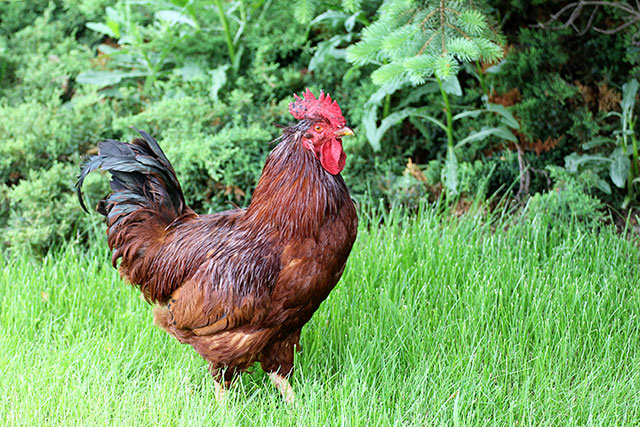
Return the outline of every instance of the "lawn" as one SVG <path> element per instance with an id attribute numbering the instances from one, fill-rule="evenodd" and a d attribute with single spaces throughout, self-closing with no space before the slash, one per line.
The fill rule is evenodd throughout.
<path id="1" fill-rule="evenodd" d="M 385 216 L 381 225 L 362 214 L 360 233 L 342 280 L 302 332 L 302 345 L 292 382 L 297 394 L 295 403 L 287 406 L 258 366 L 234 385 L 225 404 L 218 405 L 204 359 L 152 325 L 151 307 L 111 269 L 105 242 L 94 242 L 88 252 L 74 243 L 38 262 L 25 255 L 6 256 L 0 269 L 0 386 L 0 425 L 363 425 L 638 425 L 640 421 L 640 252 L 637 246 L 606 228 L 595 231 L 542 218 L 508 223 L 470 214 L 460 219 L 449 219 L 424 208 L 410 219 L 397 212 Z"/>

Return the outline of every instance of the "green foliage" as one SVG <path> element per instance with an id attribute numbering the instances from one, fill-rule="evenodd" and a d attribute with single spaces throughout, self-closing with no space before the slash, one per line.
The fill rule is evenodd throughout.
<path id="1" fill-rule="evenodd" d="M 98 50 L 107 60 L 104 69 L 83 72 L 78 77 L 79 83 L 95 85 L 100 88 L 121 84 L 126 85 L 144 78 L 143 96 L 156 95 L 159 89 L 156 81 L 165 79 L 173 72 L 177 72 L 187 82 L 196 77 L 211 75 L 213 88 L 218 81 L 212 69 L 221 70 L 230 68 L 237 74 L 240 66 L 248 61 L 243 55 L 249 41 L 247 36 L 264 22 L 265 13 L 271 8 L 270 2 L 258 1 L 250 2 L 237 0 L 230 2 L 215 1 L 213 5 L 203 1 L 187 2 L 143 2 L 121 1 L 105 9 L 105 18 L 103 22 L 90 22 L 86 24 L 88 28 L 109 38 L 112 42 L 99 45 Z M 221 55 L 222 46 L 226 47 L 227 55 Z M 209 24 L 216 21 L 220 22 L 220 27 Z M 146 19 L 149 15 L 154 17 L 150 20 Z"/>
<path id="2" fill-rule="evenodd" d="M 179 49 L 188 45 L 199 45 L 203 38 L 212 36 L 205 31 L 197 31 L 201 28 L 195 18 L 193 8 L 186 4 L 180 7 L 170 3 L 166 4 L 161 2 L 145 4 L 144 12 L 153 14 L 153 20 L 148 23 L 139 17 L 131 2 L 123 1 L 105 9 L 106 19 L 102 22 L 88 22 L 86 27 L 117 41 L 115 48 L 112 44 L 101 44 L 97 49 L 108 58 L 108 69 L 84 72 L 78 75 L 78 82 L 84 84 L 92 84 L 101 88 L 118 84 L 125 79 L 136 79 L 144 76 L 144 94 L 149 94 L 156 80 L 168 74 L 170 68 L 186 63 L 185 52 L 188 56 L 188 50 Z M 198 67 L 197 62 L 192 59 L 190 67 Z"/>
<path id="3" fill-rule="evenodd" d="M 57 0 L 0 2 L 0 230 L 3 246 L 30 246 L 38 253 L 87 231 L 85 220 L 59 221 L 54 230 L 38 217 L 23 221 L 40 202 L 44 211 L 74 212 L 72 169 L 105 138 L 127 140 L 134 136 L 131 125 L 148 130 L 162 144 L 177 170 L 189 203 L 200 212 L 228 208 L 227 201 L 246 206 L 277 129 L 272 123 L 285 124 L 292 120 L 286 109 L 293 92 L 326 90 L 338 101 L 357 137 L 343 141 L 348 158 L 344 175 L 356 199 L 364 202 L 370 198 L 416 206 L 422 198 L 436 199 L 444 187 L 449 194 L 467 198 L 481 190 L 482 178 L 489 177 L 487 193 L 515 191 L 522 173 L 531 175 L 531 192 L 546 190 L 545 170 L 547 165 L 564 165 L 568 155 L 617 156 L 619 179 L 630 166 L 624 190 L 610 182 L 611 163 L 580 165 L 600 175 L 595 194 L 608 204 L 633 206 L 637 188 L 633 157 L 633 134 L 616 115 L 623 83 L 639 77 L 631 34 L 576 36 L 569 32 L 542 31 L 528 27 L 555 7 L 554 1 L 535 1 L 532 11 L 516 0 L 489 0 L 485 2 L 446 2 L 444 29 L 447 55 L 442 56 L 438 2 L 317 0 L 297 3 L 278 1 L 220 1 Z M 493 32 L 503 31 L 511 47 L 505 60 L 493 65 L 481 62 L 483 52 L 503 40 Z M 106 192 L 107 178 L 96 175 L 87 195 L 92 205 Z M 604 84 L 615 101 L 602 111 L 597 103 Z M 379 86 L 369 77 L 386 72 L 401 79 Z M 358 48 L 370 64 L 360 65 L 345 61 Z M 404 172 L 409 158 L 425 176 L 426 181 Z M 71 182 L 54 186 L 53 172 L 62 174 Z M 309 9 L 301 21 L 294 19 L 299 7 Z M 457 74 L 445 80 L 435 78 L 457 68 Z M 628 152 L 624 155 L 621 135 L 626 135 Z M 38 194 L 43 191 L 52 192 L 48 200 Z M 636 117 L 636 105 L 626 117 Z M 607 140 L 599 145 L 589 145 L 593 140 Z M 520 96 L 506 99 L 514 89 Z M 634 195 L 629 197 L 629 176 Z"/>
<path id="4" fill-rule="evenodd" d="M 79 161 L 79 155 L 88 150 L 99 137 L 109 131 L 109 123 L 112 113 L 109 105 L 104 103 L 97 95 L 93 94 L 82 97 L 77 95 L 72 102 L 62 105 L 58 102 L 52 101 L 48 104 L 42 104 L 35 101 L 28 101 L 16 107 L 0 106 L 0 132 L 4 140 L 0 147 L 0 176 L 2 182 L 14 184 L 28 176 L 31 170 L 45 168 L 57 161 Z"/>
<path id="5" fill-rule="evenodd" d="M 52 247 L 86 232 L 91 220 L 96 220 L 83 215 L 77 208 L 78 204 L 73 189 L 82 155 L 92 148 L 101 135 L 110 132 L 111 107 L 93 93 L 86 96 L 76 96 L 73 101 L 62 105 L 53 101 L 46 105 L 30 100 L 16 107 L 0 107 L 0 133 L 6 138 L 0 146 L 0 246 L 27 248 L 34 253 L 42 254 Z M 104 196 L 107 187 L 105 183 L 93 190 L 90 184 L 86 190 L 97 201 L 97 194 Z"/>
<path id="6" fill-rule="evenodd" d="M 427 78 L 433 76 L 445 80 L 457 74 L 459 70 L 459 62 L 470 62 L 480 60 L 490 62 L 500 59 L 502 54 L 497 35 L 491 29 L 484 14 L 475 8 L 473 4 L 456 1 L 430 1 L 425 3 L 409 0 L 388 0 L 383 2 L 378 12 L 378 19 L 362 31 L 362 40 L 348 49 L 348 60 L 358 65 L 384 63 L 372 75 L 373 82 L 380 85 L 409 79 L 413 84 L 423 84 Z"/>
<path id="7" fill-rule="evenodd" d="M 613 137 L 600 137 L 583 144 L 582 148 L 586 150 L 594 150 L 595 154 L 581 154 L 573 153 L 565 157 L 566 168 L 570 172 L 575 173 L 587 167 L 597 174 L 601 175 L 606 172 L 615 186 L 619 188 L 626 188 L 628 192 L 622 206 L 625 207 L 638 202 L 634 199 L 635 187 L 640 185 L 640 160 L 638 152 L 638 143 L 635 128 L 636 118 L 634 111 L 636 96 L 638 89 L 638 83 L 635 79 L 624 84 L 622 88 L 623 95 L 620 105 L 621 113 L 614 111 L 607 115 L 620 118 L 620 128 L 613 132 Z M 612 190 L 608 182 L 600 178 L 597 183 L 597 187 L 605 193 L 611 194 Z M 608 147 L 612 151 L 607 155 L 603 155 L 602 150 Z"/>
<path id="8" fill-rule="evenodd" d="M 554 183 L 553 190 L 546 193 L 533 195 L 524 211 L 524 217 L 538 226 L 545 227 L 550 227 L 560 221 L 571 220 L 573 224 L 578 226 L 582 225 L 590 229 L 598 229 L 602 224 L 603 215 L 601 211 L 603 207 L 602 202 L 593 196 L 593 189 L 597 186 L 598 177 L 590 171 L 586 171 L 578 175 L 571 174 L 559 167 L 549 167 L 549 171 Z"/>
<path id="9" fill-rule="evenodd" d="M 5 55 L 0 91 L 0 95 L 6 98 L 11 105 L 24 100 L 35 100 L 45 103 L 57 98 L 69 98 L 73 92 L 75 75 L 86 67 L 92 56 L 90 49 L 68 34 L 65 21 L 53 19 L 52 9 L 48 8 L 43 15 L 37 18 L 33 24 L 24 28 L 8 37 L 5 42 L 7 55 Z"/>
<path id="10" fill-rule="evenodd" d="M 36 21 L 43 13 L 47 8 L 50 3 L 48 0 L 35 0 L 30 2 L 22 1 L 4 1 L 0 2 L 0 35 L 8 35 L 17 32 L 29 23 Z"/>
<path id="11" fill-rule="evenodd" d="M 304 24 L 317 22 L 318 18 L 323 19 L 328 18 L 333 19 L 340 16 L 343 12 L 339 11 L 340 9 L 347 14 L 354 14 L 354 19 L 363 12 L 363 4 L 362 0 L 343 0 L 339 1 L 335 0 L 326 1 L 314 0 L 296 0 L 293 4 L 293 13 L 296 20 Z M 365 7 L 377 7 L 377 1 L 365 2 Z"/>
<path id="12" fill-rule="evenodd" d="M 455 145 L 453 123 L 457 119 L 471 115 L 477 116 L 480 110 L 464 111 L 454 117 L 449 95 L 462 95 L 462 90 L 456 76 L 459 70 L 459 62 L 494 61 L 502 57 L 502 50 L 496 42 L 500 37 L 491 28 L 485 15 L 478 10 L 474 4 L 465 4 L 461 2 L 429 2 L 423 5 L 409 0 L 384 1 L 377 13 L 378 19 L 363 29 L 360 42 L 347 48 L 347 59 L 357 65 L 384 64 L 371 74 L 373 82 L 382 87 L 371 96 L 365 107 L 367 111 L 362 123 L 374 150 L 379 151 L 381 138 L 393 126 L 411 117 L 423 122 L 418 124 L 416 120 L 412 120 L 424 134 L 425 127 L 434 124 L 443 130 L 447 136 L 446 157 L 442 178 L 448 195 L 458 195 L 458 187 L 456 147 L 472 141 L 481 140 L 491 135 L 513 141 L 515 137 L 508 127 L 487 127 L 473 131 Z M 430 106 L 407 107 L 390 112 L 390 95 L 409 84 L 423 86 L 417 90 L 422 94 L 437 92 L 441 93 L 445 121 L 433 116 Z M 508 110 L 488 105 L 488 111 L 497 112 L 508 120 L 510 127 L 517 129 L 519 125 Z M 377 126 L 377 108 L 384 96 L 386 102 L 381 123 Z"/>
<path id="13" fill-rule="evenodd" d="M 361 9 L 362 5 L 362 0 L 342 0 L 341 4 L 343 9 L 348 12 L 354 13 L 359 11 Z"/>
<path id="14" fill-rule="evenodd" d="M 232 19 L 231 28 L 237 35 L 252 34 L 239 45 L 251 46 L 254 56 L 242 56 L 247 68 L 242 75 L 233 75 L 227 64 L 217 65 L 225 55 L 217 52 L 224 44 L 221 31 L 207 25 L 196 29 L 179 19 L 182 15 L 205 23 L 218 16 L 205 4 L 118 2 L 105 9 L 105 2 L 82 3 L 81 12 L 68 0 L 63 5 L 51 4 L 33 23 L 7 37 L 0 37 L 0 60 L 9 59 L 8 67 L 3 67 L 0 109 L 0 133 L 4 137 L 0 149 L 0 227 L 3 236 L 0 246 L 29 247 L 35 253 L 41 253 L 80 233 L 86 233 L 88 221 L 98 220 L 99 216 L 86 216 L 78 208 L 72 189 L 82 157 L 93 151 L 100 140 L 106 138 L 130 139 L 133 135 L 128 128 L 133 125 L 146 129 L 159 140 L 176 166 L 188 200 L 199 212 L 229 208 L 226 199 L 245 206 L 260 173 L 270 142 L 279 132 L 270 122 L 286 122 L 286 106 L 292 92 L 301 90 L 302 79 L 276 63 L 283 57 L 301 49 L 307 38 L 296 25 L 290 25 L 284 33 L 268 12 L 282 13 L 287 5 L 280 4 L 259 10 L 260 2 L 242 5 L 245 11 L 225 2 L 225 12 L 261 20 L 269 25 L 247 26 Z M 87 186 L 86 195 L 92 205 L 107 192 L 107 179 L 96 176 L 98 192 Z M 87 44 L 98 42 L 100 36 L 89 27 L 106 32 L 98 49 L 102 52 L 96 60 Z M 285 83 L 278 96 L 287 97 L 285 102 L 276 104 L 271 80 Z M 288 42 L 273 48 L 262 41 L 273 38 L 273 31 Z M 70 215 L 67 221 L 55 214 L 56 222 L 45 222 L 46 215 L 51 212 Z M 252 91 L 225 90 L 230 77 L 235 87 L 244 87 Z M 114 48 L 109 32 L 118 32 L 120 45 Z M 123 72 L 139 73 L 139 77 L 113 78 Z M 183 15 L 169 14 L 178 7 Z M 32 213 L 39 204 L 43 213 Z M 70 37 L 69 25 L 77 25 Z M 113 55 L 103 55 L 110 48 Z M 138 84 L 151 81 L 146 87 Z"/>
<path id="15" fill-rule="evenodd" d="M 42 255 L 53 246 L 58 246 L 73 237 L 77 242 L 83 231 L 96 219 L 85 215 L 77 209 L 77 200 L 73 186 L 78 173 L 76 166 L 72 163 L 65 164 L 55 161 L 48 169 L 32 170 L 26 178 L 5 193 L 9 201 L 9 214 L 3 230 L 1 243 L 17 250 L 26 250 L 31 253 Z M 101 193 L 105 195 L 106 185 L 99 187 L 89 186 L 88 193 L 95 193 L 97 188 L 102 189 Z"/>
<path id="16" fill-rule="evenodd" d="M 613 151 L 612 144 L 606 144 L 601 147 L 591 146 L 590 141 L 615 138 L 614 132 L 618 126 L 608 115 L 617 109 L 619 104 L 614 98 L 626 81 L 630 80 L 630 67 L 626 52 L 630 47 L 630 37 L 624 34 L 604 35 L 592 32 L 578 38 L 571 30 L 553 31 L 523 28 L 512 36 L 517 47 L 511 50 L 503 62 L 488 74 L 488 80 L 494 87 L 497 94 L 504 94 L 517 89 L 519 96 L 511 108 L 521 125 L 519 138 L 521 145 L 543 147 L 546 143 L 553 142 L 553 146 L 543 150 L 534 150 L 536 155 L 528 158 L 532 168 L 543 169 L 548 165 L 564 166 L 565 162 L 570 171 L 577 171 L 575 160 L 584 153 L 601 156 L 604 149 Z M 598 196 L 612 205 L 621 205 L 623 196 L 608 184 L 609 162 L 604 169 L 601 164 L 590 163 L 589 167 L 600 176 Z M 543 174 L 534 174 L 532 181 L 532 191 L 539 191 L 547 187 Z M 606 26 L 601 20 L 608 19 L 606 15 L 597 14 L 594 18 L 597 25 Z M 553 2 L 545 2 L 544 8 L 555 11 L 558 6 Z M 522 11 L 522 15 L 512 17 L 519 23 L 530 13 Z M 496 2 L 502 7 L 507 7 L 503 2 Z"/>

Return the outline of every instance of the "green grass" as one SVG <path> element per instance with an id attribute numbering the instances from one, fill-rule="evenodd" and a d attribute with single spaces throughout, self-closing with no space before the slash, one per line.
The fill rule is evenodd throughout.
<path id="1" fill-rule="evenodd" d="M 152 325 L 151 308 L 111 269 L 105 243 L 95 243 L 89 253 L 74 245 L 40 262 L 16 255 L 7 259 L 0 272 L 0 424 L 5 425 L 587 425 L 638 425 L 640 421 L 640 253 L 637 247 L 608 230 L 589 232 L 578 227 L 535 220 L 509 227 L 495 227 L 470 215 L 460 220 L 446 220 L 427 210 L 410 220 L 391 214 L 380 228 L 363 224 L 343 279 L 303 331 L 303 352 L 297 356 L 293 382 L 298 401 L 288 407 L 259 368 L 236 383 L 225 406 L 218 406 L 204 360 Z"/>

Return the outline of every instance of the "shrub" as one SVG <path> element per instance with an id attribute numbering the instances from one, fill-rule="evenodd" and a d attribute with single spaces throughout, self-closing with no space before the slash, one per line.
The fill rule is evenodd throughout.
<path id="1" fill-rule="evenodd" d="M 590 229 L 595 229 L 602 225 L 603 214 L 602 210 L 603 206 L 602 202 L 592 195 L 597 183 L 598 177 L 589 170 L 578 175 L 573 175 L 558 167 L 549 167 L 550 175 L 554 182 L 553 190 L 543 194 L 537 194 L 531 197 L 524 211 L 524 217 L 529 221 L 539 222 L 543 227 L 550 227 L 561 221 L 571 220 L 575 225 L 582 225 Z"/>
<path id="2" fill-rule="evenodd" d="M 0 132 L 4 140 L 0 147 L 0 182 L 12 185 L 26 178 L 32 170 L 47 168 L 55 161 L 67 162 L 78 161 L 79 155 L 87 151 L 100 136 L 110 133 L 111 106 L 95 94 L 84 96 L 76 96 L 72 102 L 63 105 L 59 101 L 53 100 L 46 104 L 33 101 L 24 102 L 16 107 L 0 106 Z"/>
<path id="3" fill-rule="evenodd" d="M 2 243 L 6 246 L 14 248 L 27 249 L 31 252 L 40 255 L 44 254 L 48 250 L 72 238 L 78 239 L 97 220 L 97 216 L 91 217 L 78 209 L 78 203 L 74 189 L 74 184 L 78 171 L 75 163 L 66 163 L 54 162 L 50 168 L 30 171 L 28 177 L 8 191 L 9 213 L 2 231 Z M 104 195 L 106 190 L 105 186 L 93 181 L 88 188 L 89 193 L 95 193 L 99 188 Z"/>

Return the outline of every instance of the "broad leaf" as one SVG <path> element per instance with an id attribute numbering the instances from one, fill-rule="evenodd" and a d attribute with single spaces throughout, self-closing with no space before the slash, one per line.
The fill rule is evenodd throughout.
<path id="1" fill-rule="evenodd" d="M 106 7 L 105 9 L 108 19 L 118 23 L 122 23 L 125 21 L 124 20 L 121 14 L 115 9 L 111 7 Z"/>
<path id="2" fill-rule="evenodd" d="M 155 13 L 155 19 L 166 21 L 173 25 L 180 23 L 188 25 L 194 28 L 198 27 L 197 26 L 196 22 L 189 17 L 177 11 L 169 10 L 162 10 Z"/>
<path id="3" fill-rule="evenodd" d="M 637 80 L 633 79 L 622 86 L 623 98 L 620 104 L 622 109 L 627 115 L 631 115 L 635 104 L 635 100 L 639 85 Z"/>
<path id="4" fill-rule="evenodd" d="M 107 44 L 101 44 L 97 47 L 99 51 L 106 55 L 111 55 L 122 52 L 119 48 L 117 48 L 113 47 Z"/>
<path id="5" fill-rule="evenodd" d="M 116 38 L 118 38 L 122 36 L 120 29 L 120 22 L 109 18 L 107 18 L 106 23 L 108 27 L 114 34 Z"/>
<path id="6" fill-rule="evenodd" d="M 113 85 L 121 82 L 123 78 L 136 77 L 140 77 L 148 74 L 144 72 L 132 72 L 110 71 L 87 71 L 79 74 L 76 78 L 76 82 L 83 84 L 90 84 L 102 87 Z"/>
<path id="7" fill-rule="evenodd" d="M 186 61 L 183 67 L 177 68 L 174 71 L 179 74 L 184 81 L 201 80 L 206 77 L 206 73 L 204 69 L 198 64 L 192 61 Z"/>
<path id="8" fill-rule="evenodd" d="M 423 114 L 416 114 L 417 117 L 420 117 L 425 119 L 435 124 L 439 127 L 446 132 L 447 132 L 448 129 L 446 125 L 441 121 L 432 116 Z"/>
<path id="9" fill-rule="evenodd" d="M 575 152 L 565 156 L 565 167 L 568 171 L 573 173 L 577 172 L 579 167 L 583 164 L 587 163 L 604 164 L 608 164 L 612 162 L 611 158 L 593 155 L 579 155 Z"/>
<path id="10" fill-rule="evenodd" d="M 87 24 L 86 22 L 86 27 L 96 32 L 103 34 L 105 34 L 113 38 L 117 38 L 118 36 L 109 26 L 103 23 L 93 22 L 88 22 Z"/>
<path id="11" fill-rule="evenodd" d="M 507 61 L 506 57 L 499 62 L 499 63 L 488 68 L 483 72 L 487 73 L 492 74 L 501 72 L 501 70 L 504 65 Z"/>
<path id="12" fill-rule="evenodd" d="M 456 121 L 462 118 L 466 117 L 470 117 L 474 118 L 478 117 L 481 113 L 485 111 L 486 110 L 479 109 L 477 110 L 465 111 L 461 113 L 454 115 L 452 118 L 453 121 Z"/>
<path id="13" fill-rule="evenodd" d="M 375 122 L 376 112 L 374 108 L 368 111 L 363 119 L 362 123 L 365 128 L 365 132 L 368 140 L 375 152 L 380 151 L 380 142 L 385 133 L 393 126 L 401 122 L 406 118 L 415 113 L 424 109 L 407 108 L 393 113 L 383 119 L 379 127 L 376 127 Z"/>
<path id="14" fill-rule="evenodd" d="M 337 35 L 328 40 L 319 43 L 313 57 L 310 61 L 308 67 L 311 72 L 317 70 L 320 65 L 325 62 L 328 57 L 343 59 L 346 59 L 346 49 L 338 49 L 337 46 L 344 42 L 351 42 L 351 34 L 346 35 Z"/>
<path id="15" fill-rule="evenodd" d="M 337 27 L 341 23 L 346 20 L 350 16 L 346 13 L 334 10 L 329 10 L 319 15 L 310 22 L 311 27 L 312 26 L 319 23 L 326 22 L 330 23 L 333 27 Z"/>
<path id="16" fill-rule="evenodd" d="M 369 99 L 365 104 L 365 108 L 371 106 L 375 106 L 379 105 L 386 95 L 393 94 L 403 86 L 405 82 L 401 81 L 395 81 L 397 82 L 388 83 L 383 85 L 375 92 L 371 95 Z"/>
<path id="17" fill-rule="evenodd" d="M 209 96 L 214 100 L 218 101 L 218 96 L 219 90 L 223 87 L 227 80 L 227 76 L 226 72 L 230 65 L 226 64 L 220 66 L 213 70 L 210 70 L 209 73 L 212 79 Z"/>
<path id="18" fill-rule="evenodd" d="M 344 25 L 347 32 L 352 32 L 355 25 L 357 19 L 361 14 L 361 12 L 357 12 L 347 18 Z"/>
<path id="19" fill-rule="evenodd" d="M 458 79 L 456 76 L 452 76 L 441 82 L 444 91 L 448 94 L 459 96 L 463 95 L 462 89 Z"/>
<path id="20" fill-rule="evenodd" d="M 366 111 L 363 117 L 362 121 L 362 125 L 365 131 L 365 135 L 371 146 L 375 153 L 380 150 L 380 138 L 377 132 L 377 127 L 376 123 L 377 119 L 377 107 L 373 106 L 368 110 Z"/>
<path id="21" fill-rule="evenodd" d="M 498 104 L 488 103 L 488 111 L 494 112 L 498 114 L 503 118 L 503 122 L 508 126 L 515 129 L 519 129 L 520 125 L 513 115 L 504 105 Z"/>
<path id="22" fill-rule="evenodd" d="M 493 128 L 484 128 L 479 131 L 470 133 L 467 137 L 457 143 L 456 148 L 468 143 L 482 140 L 492 135 L 494 135 L 506 140 L 513 142 L 518 142 L 518 140 L 513 134 L 510 130 L 504 127 L 495 127 Z"/>
<path id="23" fill-rule="evenodd" d="M 595 186 L 599 189 L 604 193 L 609 195 L 612 194 L 612 190 L 610 185 L 605 180 L 598 178 L 595 183 Z"/>
<path id="24" fill-rule="evenodd" d="M 620 151 L 616 150 L 613 155 L 613 161 L 610 167 L 610 176 L 613 182 L 617 187 L 621 188 L 625 187 L 627 178 L 629 173 L 631 163 L 629 157 Z"/>
<path id="25" fill-rule="evenodd" d="M 432 81 L 417 88 L 412 89 L 402 100 L 398 105 L 399 108 L 405 107 L 411 104 L 411 103 L 421 101 L 423 96 L 427 94 L 439 92 L 439 87 L 435 81 Z"/>
<path id="26" fill-rule="evenodd" d="M 615 142 L 612 138 L 604 137 L 598 137 L 600 138 L 595 138 L 583 144 L 582 145 L 582 149 L 587 150 L 600 146 L 607 143 L 611 143 Z"/>
<path id="27" fill-rule="evenodd" d="M 448 192 L 452 195 L 456 195 L 458 192 L 457 188 L 458 184 L 458 180 L 457 171 L 458 163 L 453 148 L 449 146 L 447 150 L 447 155 L 444 168 L 442 172 L 443 176 L 442 177 L 446 188 Z"/>
<path id="28" fill-rule="evenodd" d="M 404 84 L 402 80 L 382 85 L 378 90 L 371 95 L 368 101 L 364 104 L 365 112 L 362 120 L 362 124 L 365 130 L 365 134 L 374 151 L 380 151 L 380 141 L 386 130 L 380 133 L 376 123 L 378 118 L 378 106 L 387 95 L 395 92 Z"/>

